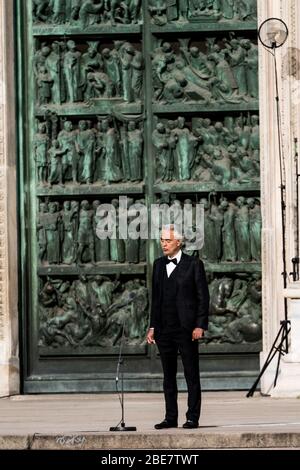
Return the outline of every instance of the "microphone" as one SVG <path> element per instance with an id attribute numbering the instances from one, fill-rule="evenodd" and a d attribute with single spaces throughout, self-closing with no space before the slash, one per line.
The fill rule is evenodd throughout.
<path id="1" fill-rule="evenodd" d="M 116 385 L 116 391 L 118 394 L 121 407 L 121 419 L 117 426 L 110 427 L 109 430 L 112 431 L 135 431 L 138 429 L 134 426 L 126 426 L 124 418 L 124 376 L 123 367 L 121 370 L 121 397 L 118 387 L 120 368 L 121 365 L 124 365 L 124 361 L 122 355 L 122 351 L 124 342 L 125 334 L 125 325 L 126 319 L 125 317 L 122 326 L 122 331 L 120 345 L 118 361 L 115 381 Z M 128 296 L 131 301 L 136 295 L 134 292 L 130 292 Z M 131 302 L 128 301 L 127 304 Z"/>

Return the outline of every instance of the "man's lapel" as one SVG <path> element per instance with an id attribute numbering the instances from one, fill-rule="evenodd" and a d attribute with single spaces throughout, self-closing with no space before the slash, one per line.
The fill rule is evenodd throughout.
<path id="1" fill-rule="evenodd" d="M 158 291 L 159 303 L 161 300 L 162 296 L 162 292 L 163 280 L 164 270 L 166 270 L 166 266 L 165 259 L 164 257 L 160 259 L 160 260 L 158 268 L 158 285 L 159 293 Z"/>
<path id="2" fill-rule="evenodd" d="M 179 263 L 174 271 L 176 271 L 177 278 L 185 273 L 187 266 L 189 263 L 189 257 L 184 253 L 182 253 L 181 258 Z"/>

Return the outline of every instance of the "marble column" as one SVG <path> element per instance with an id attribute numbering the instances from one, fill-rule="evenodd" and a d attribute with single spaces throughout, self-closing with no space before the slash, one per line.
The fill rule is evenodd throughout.
<path id="1" fill-rule="evenodd" d="M 18 293 L 17 234 L 16 211 L 16 136 L 14 66 L 14 58 L 13 1 L 0 0 L 0 396 L 4 396 L 19 393 L 20 373 L 19 367 L 18 328 Z"/>
<path id="2" fill-rule="evenodd" d="M 277 387 L 273 387 L 277 362 L 277 355 L 263 375 L 261 382 L 261 392 L 274 396 L 296 396 L 300 394 L 300 343 L 297 339 L 296 329 L 299 322 L 298 310 L 300 293 L 300 283 L 294 282 L 289 274 L 292 270 L 292 259 L 296 254 L 297 235 L 295 231 L 296 204 L 295 149 L 294 138 L 300 139 L 300 41 L 298 27 L 300 19 L 300 6 L 298 0 L 258 0 L 258 26 L 267 18 L 280 18 L 288 25 L 289 34 L 286 43 L 275 51 L 277 64 L 280 130 L 280 136 L 282 143 L 282 173 L 285 186 L 286 215 L 285 220 L 285 236 L 287 283 L 287 288 L 283 289 L 283 237 L 280 189 L 281 181 L 276 95 L 274 58 L 259 44 L 260 117 L 261 161 L 261 194 L 263 223 L 262 238 L 263 309 L 263 351 L 261 355 L 261 366 L 263 365 L 280 327 L 280 321 L 284 319 L 284 297 L 288 299 L 288 318 L 291 322 L 292 332 L 289 336 L 289 354 L 281 358 Z"/>

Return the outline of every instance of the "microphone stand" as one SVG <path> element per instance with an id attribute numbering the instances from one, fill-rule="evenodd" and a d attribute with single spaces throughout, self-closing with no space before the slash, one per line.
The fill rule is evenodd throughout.
<path id="1" fill-rule="evenodd" d="M 282 241 L 282 254 L 283 270 L 282 274 L 283 278 L 283 286 L 285 290 L 287 286 L 286 250 L 285 242 L 286 234 L 286 205 L 285 198 L 286 194 L 285 173 L 284 160 L 282 150 L 282 144 L 279 97 L 278 78 L 276 56 L 276 40 L 272 44 L 272 53 L 274 60 L 275 82 L 276 97 L 275 95 L 276 105 L 277 129 L 280 172 L 280 184 L 281 206 Z M 262 367 L 260 372 L 257 378 L 245 397 L 252 397 L 263 374 L 277 353 L 278 355 L 275 377 L 273 385 L 275 387 L 277 383 L 281 357 L 289 352 L 288 337 L 290 331 L 290 320 L 288 320 L 288 312 L 287 299 L 285 296 L 284 301 L 284 320 L 280 321 L 280 328 L 275 339 L 265 362 Z"/>
<path id="2" fill-rule="evenodd" d="M 124 418 L 124 369 L 123 371 L 124 365 L 124 360 L 122 355 L 122 351 L 125 337 L 125 319 L 122 328 L 122 332 L 118 359 L 116 375 L 116 390 L 119 396 L 120 403 L 121 407 L 121 419 L 119 423 L 115 426 L 109 428 L 109 431 L 135 431 L 138 429 L 134 426 L 126 426 Z M 121 371 L 121 398 L 120 396 L 118 386 L 120 369 Z"/>
<path id="3" fill-rule="evenodd" d="M 286 248 L 285 244 L 286 234 L 286 205 L 285 198 L 286 194 L 285 173 L 284 161 L 282 151 L 282 142 L 281 129 L 280 112 L 279 95 L 278 78 L 276 56 L 276 42 L 272 42 L 272 47 L 274 60 L 275 80 L 276 98 L 275 96 L 276 104 L 277 126 L 278 138 L 278 142 L 280 170 L 280 179 L 281 183 L 280 187 L 281 191 L 281 209 L 282 231 L 282 250 L 283 272 L 282 271 L 283 279 L 283 286 L 285 290 L 287 287 L 287 279 L 286 256 Z M 288 319 L 288 314 L 287 299 L 285 296 L 284 301 L 284 319 L 281 323 L 286 334 L 284 335 L 283 340 L 285 344 L 281 354 L 288 353 L 289 348 L 288 345 L 288 337 L 289 329 L 288 327 L 290 323 Z M 278 364 L 277 371 L 274 383 L 274 387 L 275 386 L 279 369 L 279 362 Z M 280 362 L 281 353 L 279 356 L 279 360 Z"/>

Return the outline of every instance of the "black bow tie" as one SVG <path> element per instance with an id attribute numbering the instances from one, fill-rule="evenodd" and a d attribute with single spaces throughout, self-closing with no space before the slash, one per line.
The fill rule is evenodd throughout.
<path id="1" fill-rule="evenodd" d="M 170 259 L 166 258 L 166 264 L 170 264 L 168 263 L 173 262 L 176 266 L 177 264 L 177 259 L 176 258 Z"/>

